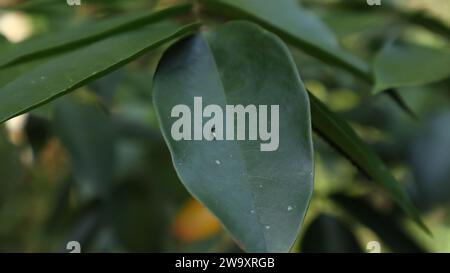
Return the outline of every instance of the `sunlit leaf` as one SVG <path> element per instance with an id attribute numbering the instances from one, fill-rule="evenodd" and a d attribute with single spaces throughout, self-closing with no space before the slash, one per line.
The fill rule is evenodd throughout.
<path id="1" fill-rule="evenodd" d="M 162 130 L 172 155 L 174 165 L 181 180 L 191 193 L 213 213 L 246 251 L 255 252 L 288 252 L 296 238 L 311 197 L 313 177 L 313 161 L 308 98 L 293 61 L 285 45 L 274 35 L 251 23 L 241 22 L 232 22 L 222 26 L 211 32 L 191 37 L 180 42 L 166 52 L 161 61 L 154 80 L 154 102 Z M 175 141 L 171 136 L 171 127 L 175 119 L 171 117 L 171 108 L 182 103 L 193 109 L 194 96 L 201 96 L 204 105 L 215 104 L 225 110 L 225 105 L 279 105 L 279 148 L 274 151 L 260 152 L 260 141 L 241 140 L 237 141 Z"/>

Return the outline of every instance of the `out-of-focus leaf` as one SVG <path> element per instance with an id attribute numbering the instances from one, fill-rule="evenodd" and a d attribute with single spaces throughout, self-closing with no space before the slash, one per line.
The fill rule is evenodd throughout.
<path id="1" fill-rule="evenodd" d="M 374 14 L 380 18 L 379 21 L 384 21 L 386 17 L 395 17 L 425 28 L 448 39 L 450 38 L 450 29 L 447 23 L 441 21 L 424 10 L 418 10 L 413 12 L 409 10 L 402 9 L 396 4 L 400 2 L 402 5 L 401 1 L 390 1 L 382 0 L 382 8 L 368 8 L 366 1 L 356 0 L 339 0 L 341 1 L 326 2 L 326 7 L 334 11 L 344 9 L 354 14 Z M 315 3 L 323 4 L 323 1 L 308 1 L 308 4 L 317 4 Z M 439 5 L 439 3 L 434 3 L 432 4 Z"/>
<path id="2" fill-rule="evenodd" d="M 357 198 L 350 197 L 343 195 L 335 195 L 331 198 L 353 216 L 357 220 L 362 224 L 374 231 L 384 243 L 388 245 L 394 252 L 425 252 L 425 250 L 414 241 L 401 227 L 395 220 L 392 215 L 385 215 L 377 211 L 365 201 Z"/>
<path id="3" fill-rule="evenodd" d="M 388 16 L 384 16 L 382 20 L 380 20 L 380 15 L 375 13 L 366 13 L 346 11 L 337 11 L 333 9 L 329 12 L 325 14 L 322 18 L 329 28 L 335 33 L 340 36 L 344 36 L 352 34 L 365 32 L 372 31 L 376 29 L 380 29 L 393 22 L 393 18 Z"/>
<path id="4" fill-rule="evenodd" d="M 21 181 L 23 178 L 23 172 L 24 170 L 19 159 L 18 151 L 8 140 L 4 131 L 4 127 L 0 127 L 0 192 L 0 208 L 5 198 L 10 197 L 12 193 L 11 191 L 19 186 Z"/>
<path id="5" fill-rule="evenodd" d="M 347 122 L 334 113 L 330 111 L 327 107 L 310 93 L 312 123 L 314 129 L 341 153 L 347 157 L 354 164 L 367 175 L 380 184 L 391 196 L 406 213 L 422 228 L 429 233 L 428 229 L 423 223 L 419 214 L 409 198 L 400 185 L 389 171 L 380 158 L 360 139 Z"/>
<path id="6" fill-rule="evenodd" d="M 101 226 L 101 215 L 102 209 L 97 205 L 90 205 L 87 207 L 82 209 L 77 217 L 74 222 L 69 233 L 66 237 L 62 243 L 58 252 L 67 253 L 71 251 L 66 248 L 68 242 L 73 241 L 79 242 L 81 246 L 81 252 L 87 252 L 92 242 L 98 234 L 99 229 Z"/>
<path id="7" fill-rule="evenodd" d="M 375 85 L 373 92 L 378 93 L 385 90 L 407 86 L 422 85 L 442 80 L 450 76 L 450 51 L 444 49 L 440 50 L 416 45 L 401 45 L 393 43 L 389 43 L 379 52 L 374 61 Z"/>
<path id="8" fill-rule="evenodd" d="M 123 77 L 124 73 L 123 68 L 113 72 L 108 75 L 97 80 L 88 85 L 88 88 L 95 92 L 108 106 L 112 103 L 117 90 L 118 85 L 123 81 Z M 147 89 L 151 84 L 147 85 Z"/>
<path id="9" fill-rule="evenodd" d="M 158 21 L 171 16 L 174 16 L 188 12 L 192 6 L 188 5 L 181 5 L 156 12 L 143 12 L 135 14 L 130 14 L 93 23 L 91 22 L 73 29 L 68 29 L 62 32 L 29 40 L 19 44 L 10 45 L 10 47 L 3 50 L 0 55 L 0 68 L 9 65 L 20 62 L 28 61 L 57 53 L 63 51 L 73 50 L 75 47 L 94 42 L 117 33 L 141 27 L 150 23 Z"/>
<path id="10" fill-rule="evenodd" d="M 399 16 L 407 20 L 412 23 L 419 25 L 426 28 L 427 29 L 448 39 L 450 39 L 450 29 L 449 25 L 444 23 L 437 19 L 423 12 L 416 12 L 411 14 L 406 12 L 403 13 L 398 11 L 396 12 L 400 15 Z"/>
<path id="11" fill-rule="evenodd" d="M 134 252 L 150 252 L 161 251 L 165 240 L 170 228 L 167 208 L 168 206 L 168 200 L 167 196 L 161 194 L 160 189 L 156 187 L 154 179 L 146 177 L 130 177 L 121 181 L 119 187 L 116 188 L 111 199 L 107 216 L 114 230 L 118 242 L 129 251 Z"/>
<path id="12" fill-rule="evenodd" d="M 163 23 L 153 25 L 111 37 L 53 59 L 36 67 L 29 72 L 17 78 L 0 89 L 0 122 L 4 121 L 46 103 L 114 70 L 133 60 L 145 52 L 167 42 L 191 32 L 198 27 L 197 23 L 181 27 Z"/>
<path id="13" fill-rule="evenodd" d="M 438 115 L 432 119 L 422 128 L 410 144 L 409 151 L 409 160 L 411 163 L 411 168 L 415 178 L 413 195 L 414 199 L 418 206 L 428 210 L 438 205 L 447 205 L 450 201 L 450 136 L 450 112 L 447 111 Z"/>
<path id="14" fill-rule="evenodd" d="M 325 215 L 319 215 L 308 227 L 301 242 L 301 251 L 307 253 L 356 253 L 363 252 L 353 232 L 341 221 L 333 216 Z"/>
<path id="15" fill-rule="evenodd" d="M 29 115 L 26 123 L 25 130 L 27 139 L 35 155 L 39 154 L 39 153 L 43 149 L 50 139 L 51 133 L 51 124 L 48 120 L 35 115 Z"/>
<path id="16" fill-rule="evenodd" d="M 335 65 L 343 68 L 363 79 L 370 81 L 371 78 L 370 69 L 368 65 L 345 51 L 340 47 L 333 33 L 312 13 L 300 6 L 296 0 L 203 0 L 202 3 L 217 12 L 224 13 L 229 16 L 250 19 L 262 25 L 275 33 L 288 42 L 301 49 L 307 53 L 329 64 Z"/>
<path id="17" fill-rule="evenodd" d="M 7 46 L 9 43 L 7 39 L 1 34 L 0 35 L 0 50 L 3 50 L 5 46 Z"/>
<path id="18" fill-rule="evenodd" d="M 60 6 L 65 5 L 67 5 L 67 2 L 65 0 L 64 2 L 55 0 L 35 0 L 33 1 L 23 1 L 19 3 L 10 3 L 6 3 L 6 7 L 9 7 L 13 9 L 23 10 L 28 11 L 28 9 L 32 9 L 36 8 L 37 10 L 40 6 L 41 9 L 46 6 L 51 6 L 55 5 L 60 4 Z"/>
<path id="19" fill-rule="evenodd" d="M 46 222 L 44 226 L 45 233 L 49 234 L 64 231 L 69 227 L 74 217 L 75 212 L 74 208 L 70 206 L 70 194 L 72 189 L 73 183 L 73 177 L 69 176 L 66 180 L 62 180 L 60 184 L 52 197 L 51 196 L 50 208 Z"/>
<path id="20" fill-rule="evenodd" d="M 114 134 L 110 118 L 96 108 L 89 105 L 85 105 L 70 97 L 64 97 L 56 103 L 56 108 L 55 119 L 57 130 L 64 145 L 68 151 L 71 159 L 72 171 L 74 174 L 76 188 L 81 199 L 85 201 L 104 197 L 110 189 L 112 185 L 115 158 L 114 149 Z"/>
<path id="21" fill-rule="evenodd" d="M 163 134 L 171 152 L 174 165 L 180 178 L 189 191 L 209 209 L 210 209 L 246 251 L 255 252 L 288 252 L 295 240 L 307 209 L 311 195 L 313 178 L 313 160 L 308 98 L 295 66 L 287 48 L 281 40 L 253 23 L 241 22 L 232 22 L 219 27 L 215 31 L 202 35 L 197 35 L 178 43 L 164 54 L 154 79 L 154 102 Z M 171 108 L 182 103 L 193 109 L 194 96 L 201 96 L 204 104 L 217 104 L 224 110 L 226 105 L 279 105 L 279 146 L 277 150 L 269 152 L 260 152 L 260 141 L 175 141 L 170 135 L 172 124 L 175 120 L 171 116 Z"/>

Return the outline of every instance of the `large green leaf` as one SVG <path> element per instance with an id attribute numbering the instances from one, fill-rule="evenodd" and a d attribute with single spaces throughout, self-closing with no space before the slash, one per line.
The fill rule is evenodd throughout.
<path id="1" fill-rule="evenodd" d="M 0 67 L 2 67 L 16 63 L 28 61 L 48 55 L 52 55 L 61 51 L 73 50 L 75 47 L 99 40 L 111 35 L 138 27 L 173 16 L 190 11 L 191 5 L 182 5 L 155 12 L 149 12 L 149 11 L 126 15 L 96 22 L 90 22 L 75 28 L 65 30 L 61 32 L 29 40 L 19 44 L 11 45 L 0 53 Z"/>
<path id="2" fill-rule="evenodd" d="M 339 45 L 334 35 L 320 19 L 310 12 L 300 6 L 296 0 L 204 0 L 202 2 L 208 7 L 217 12 L 224 13 L 229 16 L 250 19 L 262 25 L 275 33 L 288 42 L 300 48 L 307 53 L 329 64 L 336 65 L 343 68 L 368 81 L 372 80 L 369 66 L 365 63 L 344 51 Z"/>
<path id="3" fill-rule="evenodd" d="M 105 39 L 101 41 L 55 58 L 33 69 L 17 78 L 0 89 L 0 122 L 4 121 L 50 101 L 75 89 L 135 59 L 143 53 L 160 45 L 191 32 L 197 28 L 197 24 L 180 27 L 171 24 L 159 23 Z"/>
<path id="4" fill-rule="evenodd" d="M 423 223 L 415 207 L 400 185 L 389 171 L 377 154 L 371 150 L 369 146 L 364 143 L 347 123 L 347 122 L 331 111 L 321 102 L 310 93 L 312 122 L 314 129 L 331 144 L 349 159 L 361 170 L 367 175 L 380 184 L 409 216 L 426 231 L 429 232 L 427 228 Z"/>
<path id="5" fill-rule="evenodd" d="M 163 133 L 172 155 L 174 165 L 180 178 L 189 191 L 216 215 L 226 228 L 246 251 L 255 252 L 287 252 L 295 240 L 309 203 L 313 185 L 313 160 L 309 106 L 308 98 L 293 61 L 287 48 L 279 38 L 256 25 L 244 22 L 230 22 L 209 33 L 200 34 L 184 40 L 166 52 L 161 61 L 154 80 L 154 102 Z M 260 141 L 241 140 L 237 141 L 224 141 L 220 140 L 206 141 L 175 141 L 171 136 L 171 127 L 175 119 L 171 117 L 171 110 L 175 105 L 184 104 L 193 109 L 194 97 L 202 97 L 203 105 L 216 104 L 225 109 L 225 105 L 279 105 L 279 148 L 274 151 L 260 151 Z"/>
<path id="6" fill-rule="evenodd" d="M 393 43 L 389 43 L 381 50 L 374 60 L 375 86 L 373 92 L 376 93 L 393 88 L 397 88 L 407 86 L 422 85 L 442 80 L 450 76 L 450 50 L 442 50 L 415 45 L 401 45 Z"/>

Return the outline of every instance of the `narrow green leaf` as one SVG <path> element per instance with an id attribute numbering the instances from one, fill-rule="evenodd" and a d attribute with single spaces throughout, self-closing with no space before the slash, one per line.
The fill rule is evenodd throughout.
<path id="1" fill-rule="evenodd" d="M 309 94 L 311 105 L 312 124 L 316 131 L 350 160 L 367 175 L 380 184 L 391 196 L 406 213 L 422 228 L 429 233 L 428 229 L 423 223 L 419 214 L 409 198 L 404 191 L 401 186 L 392 175 L 379 157 L 371 150 L 369 146 L 364 143 L 347 123 L 336 114 L 330 111 L 327 107 L 311 94 Z"/>
<path id="2" fill-rule="evenodd" d="M 75 47 L 96 41 L 120 32 L 143 26 L 153 22 L 159 21 L 166 18 L 188 12 L 191 8 L 191 5 L 187 4 L 170 8 L 156 12 L 151 12 L 147 11 L 134 14 L 130 14 L 112 18 L 93 23 L 91 22 L 72 29 L 67 29 L 61 32 L 29 40 L 19 44 L 10 45 L 10 47 L 3 49 L 0 55 L 0 68 L 16 63 L 32 60 L 57 53 L 62 51 L 73 50 Z"/>
<path id="3" fill-rule="evenodd" d="M 0 89 L 8 83 L 19 77 L 23 74 L 31 70 L 38 65 L 43 63 L 47 59 L 40 59 L 28 62 L 7 67 L 3 68 L 0 68 Z"/>
<path id="4" fill-rule="evenodd" d="M 213 212 L 244 249 L 251 252 L 288 252 L 294 242 L 308 206 L 313 186 L 313 159 L 308 96 L 298 75 L 297 69 L 287 48 L 279 38 L 252 23 L 242 22 L 231 22 L 218 27 L 215 31 L 194 36 L 179 43 L 166 52 L 161 61 L 154 79 L 154 102 L 163 134 L 170 150 L 175 168 L 182 182 L 192 194 Z M 247 140 L 175 141 L 171 136 L 171 128 L 176 119 L 170 116 L 174 105 L 183 104 L 193 109 L 194 97 L 202 97 L 203 105 L 216 104 L 225 111 L 227 105 L 268 105 L 279 105 L 279 148 L 273 151 L 261 151 L 260 144 L 264 142 Z M 246 137 L 250 130 L 246 121 Z M 274 127 L 276 121 L 270 123 Z"/>
<path id="5" fill-rule="evenodd" d="M 407 114 L 414 120 L 419 120 L 419 118 L 416 114 L 410 107 L 406 102 L 398 91 L 399 90 L 393 89 L 390 89 L 386 90 L 386 92 L 393 101 Z"/>
<path id="6" fill-rule="evenodd" d="M 385 215 L 377 211 L 367 202 L 360 198 L 351 197 L 343 195 L 333 195 L 331 198 L 359 222 L 369 228 L 376 233 L 383 242 L 396 252 L 406 252 L 421 253 L 426 251 L 421 246 L 417 244 L 411 236 L 406 233 L 395 219 L 392 214 Z"/>
<path id="7" fill-rule="evenodd" d="M 450 75 L 450 51 L 443 49 L 442 50 L 415 45 L 402 45 L 390 43 L 383 48 L 376 57 L 374 61 L 375 85 L 373 92 L 377 93 L 394 88 L 427 84 L 448 78 Z"/>
<path id="8" fill-rule="evenodd" d="M 4 121 L 46 103 L 112 71 L 135 59 L 143 53 L 164 43 L 187 34 L 197 29 L 198 23 L 180 27 L 170 24 L 160 23 L 111 37 L 61 56 L 54 58 L 43 64 L 36 67 L 27 73 L 20 76 L 0 89 L 0 123 Z"/>
<path id="9" fill-rule="evenodd" d="M 301 7 L 296 0 L 201 0 L 206 6 L 217 12 L 224 13 L 235 18 L 244 18 L 252 20 L 272 31 L 288 42 L 301 49 L 307 53 L 329 64 L 341 67 L 358 76 L 368 81 L 371 80 L 370 66 L 343 50 L 339 45 L 334 35 L 323 22 L 312 13 Z"/>

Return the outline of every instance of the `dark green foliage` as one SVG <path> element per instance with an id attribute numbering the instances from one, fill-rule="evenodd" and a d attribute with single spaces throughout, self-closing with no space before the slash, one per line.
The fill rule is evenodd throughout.
<path id="1" fill-rule="evenodd" d="M 66 252 L 67 241 L 80 241 L 84 252 L 198 251 L 303 252 L 367 252 L 367 242 L 379 240 L 382 252 L 410 252 L 449 251 L 449 128 L 449 28 L 441 8 L 422 1 L 428 12 L 407 9 L 413 4 L 385 0 L 380 7 L 370 7 L 363 1 L 231 0 L 165 1 L 84 1 L 81 7 L 68 7 L 65 1 L 41 0 L 5 4 L 0 17 L 18 12 L 31 21 L 33 35 L 21 43 L 13 44 L 5 27 L 0 26 L 0 252 Z M 262 152 L 257 141 L 176 141 L 169 136 L 173 119 L 170 111 L 177 103 L 192 106 L 195 96 L 201 96 L 205 105 L 280 105 L 280 142 L 277 151 Z"/>

